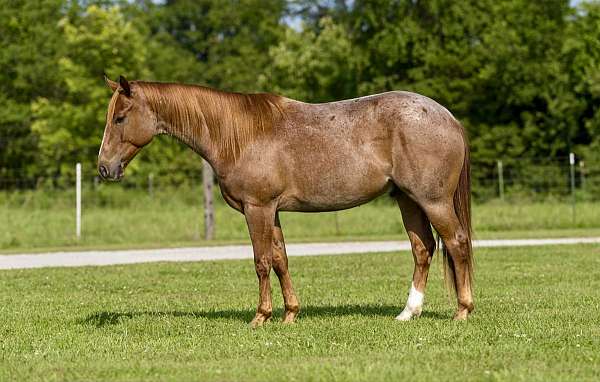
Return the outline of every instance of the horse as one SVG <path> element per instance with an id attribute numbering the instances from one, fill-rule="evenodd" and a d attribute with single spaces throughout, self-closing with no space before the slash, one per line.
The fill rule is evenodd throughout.
<path id="1" fill-rule="evenodd" d="M 98 159 L 98 171 L 101 179 L 117 181 L 123 177 L 125 169 L 138 152 L 158 134 L 167 134 L 181 141 L 206 160 L 214 170 L 222 195 L 227 204 L 245 216 L 254 253 L 254 263 L 259 285 L 259 302 L 251 326 L 258 327 L 273 316 L 269 274 L 273 268 L 281 286 L 285 308 L 282 322 L 293 323 L 299 312 L 299 302 L 292 285 L 279 211 L 318 212 L 341 210 L 361 205 L 387 192 L 397 201 L 411 246 L 414 263 L 412 281 L 405 307 L 395 319 L 406 321 L 421 314 L 430 264 L 436 248 L 432 226 L 443 242 L 444 274 L 451 293 L 455 293 L 458 305 L 454 318 L 463 321 L 473 310 L 473 261 L 471 219 L 469 146 L 464 128 L 447 109 L 428 97 L 406 91 L 394 91 L 329 103 L 311 104 L 268 93 L 252 94 L 227 92 L 196 85 L 139 81 L 129 81 L 120 75 L 118 82 L 104 78 L 113 93 L 108 108 L 106 124 Z"/>

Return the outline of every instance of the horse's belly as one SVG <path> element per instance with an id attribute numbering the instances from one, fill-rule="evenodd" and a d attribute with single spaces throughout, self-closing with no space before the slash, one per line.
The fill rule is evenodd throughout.
<path id="1" fill-rule="evenodd" d="M 391 179 L 378 169 L 364 167 L 349 167 L 321 172 L 316 171 L 308 173 L 298 179 L 292 189 L 282 195 L 279 204 L 281 210 L 308 212 L 331 211 L 351 208 L 365 203 L 388 191 L 392 186 Z"/>

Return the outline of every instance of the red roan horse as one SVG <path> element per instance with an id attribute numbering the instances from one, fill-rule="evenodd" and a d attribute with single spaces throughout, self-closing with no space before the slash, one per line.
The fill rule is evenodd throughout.
<path id="1" fill-rule="evenodd" d="M 105 79 L 114 92 L 108 108 L 106 125 L 98 160 L 98 170 L 103 179 L 119 180 L 133 157 L 158 134 L 169 134 L 183 142 L 208 161 L 216 173 L 222 194 L 227 203 L 245 215 L 253 247 L 255 267 L 259 282 L 259 303 L 252 325 L 259 326 L 273 314 L 269 276 L 272 267 L 279 278 L 285 303 L 284 322 L 293 322 L 299 311 L 299 305 L 288 270 L 288 263 L 278 211 L 314 212 L 347 209 L 363 204 L 388 191 L 397 200 L 410 241 L 415 265 L 411 289 L 405 309 L 397 316 L 397 320 L 408 320 L 421 314 L 426 283 L 435 244 L 430 222 L 443 240 L 447 282 L 456 290 L 458 306 L 454 319 L 465 319 L 473 309 L 472 286 L 473 267 L 471 241 L 469 151 L 464 129 L 447 109 L 425 96 L 407 92 L 391 92 L 324 104 L 310 104 L 270 94 L 244 94 L 223 92 L 199 86 L 126 80 L 121 76 L 118 83 Z"/>

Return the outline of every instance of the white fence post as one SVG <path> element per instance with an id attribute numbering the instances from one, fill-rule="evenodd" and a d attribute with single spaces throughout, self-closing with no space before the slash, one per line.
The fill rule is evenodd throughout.
<path id="1" fill-rule="evenodd" d="M 81 234 L 81 163 L 77 163 L 76 166 L 76 236 L 79 241 Z"/>
<path id="2" fill-rule="evenodd" d="M 569 154 L 570 172 L 570 185 L 572 197 L 572 220 L 574 224 L 576 220 L 576 205 L 575 182 L 575 156 L 574 152 Z"/>

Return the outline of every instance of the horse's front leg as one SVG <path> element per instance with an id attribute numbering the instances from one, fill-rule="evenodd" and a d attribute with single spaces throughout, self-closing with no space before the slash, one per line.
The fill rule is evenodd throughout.
<path id="1" fill-rule="evenodd" d="M 280 223 L 278 214 L 277 212 L 275 219 L 275 223 L 273 235 L 273 267 L 279 279 L 282 291 L 285 307 L 285 311 L 283 319 L 283 323 L 293 323 L 299 311 L 299 303 L 293 288 L 291 279 L 288 268 L 288 261 L 283 234 Z"/>
<path id="2" fill-rule="evenodd" d="M 256 314 L 251 323 L 251 327 L 258 327 L 264 322 L 270 319 L 272 314 L 272 306 L 271 291 L 269 275 L 271 270 L 273 258 L 273 235 L 276 210 L 275 205 L 259 206 L 244 204 L 244 213 L 247 223 L 253 247 L 255 267 L 259 283 L 259 301 Z"/>

